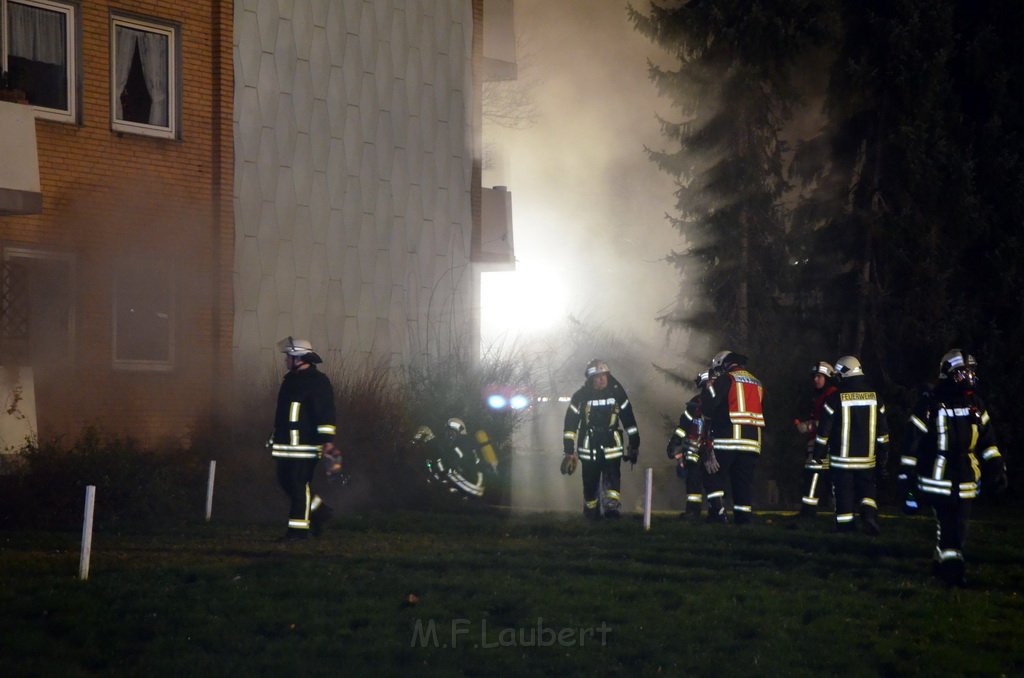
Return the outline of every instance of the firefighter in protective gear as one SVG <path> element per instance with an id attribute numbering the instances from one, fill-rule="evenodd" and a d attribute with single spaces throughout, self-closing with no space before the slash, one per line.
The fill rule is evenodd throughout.
<path id="1" fill-rule="evenodd" d="M 983 487 L 985 492 L 999 493 L 1007 487 L 1006 469 L 985 404 L 976 393 L 976 360 L 959 349 L 951 349 L 940 360 L 938 383 L 922 394 L 912 412 L 907 427 L 905 452 L 900 459 L 900 475 L 906 489 L 915 485 L 921 502 L 932 507 L 938 526 L 934 566 L 934 573 L 951 586 L 966 586 L 964 548 L 971 505 Z"/>
<path id="2" fill-rule="evenodd" d="M 677 474 L 684 479 L 686 490 L 686 507 L 680 518 L 699 519 L 704 501 L 704 481 L 703 460 L 708 457 L 710 441 L 706 433 L 706 427 L 701 405 L 701 392 L 708 381 L 708 372 L 704 371 L 698 374 L 694 381 L 698 391 L 686 404 L 683 412 L 680 416 L 678 426 L 674 431 L 666 447 L 668 457 L 677 461 Z"/>
<path id="3" fill-rule="evenodd" d="M 825 399 L 815 444 L 814 458 L 822 462 L 827 456 L 836 496 L 836 526 L 838 531 L 850 531 L 854 529 L 855 513 L 858 507 L 863 530 L 870 535 L 879 535 L 876 475 L 884 477 L 888 456 L 889 434 L 884 402 L 870 385 L 857 358 L 853 356 L 843 356 L 835 363 L 835 371 L 839 382 L 837 391 Z"/>
<path id="4" fill-rule="evenodd" d="M 619 518 L 621 509 L 621 462 L 623 458 L 635 465 L 639 452 L 640 438 L 635 416 L 624 388 L 611 374 L 607 364 L 603 360 L 593 359 L 585 368 L 585 384 L 572 395 L 564 420 L 563 449 L 563 469 L 567 464 L 565 457 L 577 456 L 581 464 L 584 501 L 584 515 L 592 520 L 601 518 L 600 494 L 604 490 L 604 517 Z M 622 427 L 625 427 L 626 446 L 623 439 Z"/>
<path id="5" fill-rule="evenodd" d="M 459 418 L 450 418 L 446 423 L 444 440 L 436 440 L 431 433 L 429 437 L 437 443 L 429 447 L 430 452 L 426 462 L 427 471 L 431 478 L 452 493 L 466 499 L 483 497 L 485 490 L 485 483 L 478 451 L 468 434 L 468 430 L 463 420 Z"/>
<path id="6" fill-rule="evenodd" d="M 286 373 L 278 393 L 273 433 L 269 445 L 271 453 L 277 464 L 277 476 L 280 485 L 289 497 L 288 528 L 284 540 L 303 539 L 311 531 L 316 535 L 320 534 L 323 525 L 330 517 L 333 511 L 311 489 L 313 475 L 320 458 L 326 454 L 333 459 L 338 473 L 341 468 L 341 454 L 334 445 L 336 431 L 333 387 L 328 377 L 316 368 L 323 361 L 308 341 L 289 337 L 278 343 L 278 349 L 285 354 Z"/>
<path id="7" fill-rule="evenodd" d="M 708 522 L 727 522 L 725 503 L 726 487 L 730 486 L 734 523 L 745 524 L 752 520 L 752 506 L 754 475 L 761 450 L 762 434 L 765 423 L 763 413 L 764 390 L 760 381 L 746 369 L 747 357 L 725 349 L 714 356 L 709 373 L 709 379 L 701 395 L 703 413 L 708 422 L 711 448 L 705 461 L 705 484 L 709 509 Z"/>
<path id="8" fill-rule="evenodd" d="M 794 420 L 794 424 L 799 432 L 806 436 L 806 453 L 804 469 L 801 516 L 810 517 L 816 515 L 820 500 L 825 492 L 831 492 L 831 485 L 828 470 L 828 457 L 817 461 L 813 455 L 818 426 L 825 400 L 837 390 L 834 381 L 834 369 L 830 363 L 821 360 L 813 366 L 811 371 L 814 393 L 808 418 L 801 420 Z"/>

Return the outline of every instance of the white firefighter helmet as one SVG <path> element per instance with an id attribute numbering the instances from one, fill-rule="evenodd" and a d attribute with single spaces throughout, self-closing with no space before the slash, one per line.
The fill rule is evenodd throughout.
<path id="1" fill-rule="evenodd" d="M 730 366 L 739 364 L 740 365 L 746 364 L 747 360 L 746 356 L 734 352 L 730 350 L 722 350 L 713 357 L 711 364 L 711 369 L 717 371 L 726 371 Z"/>
<path id="2" fill-rule="evenodd" d="M 965 353 L 960 349 L 951 349 L 941 358 L 939 369 L 939 380 L 949 379 L 962 386 L 973 388 L 977 382 L 976 370 L 977 362 L 973 356 Z"/>
<path id="3" fill-rule="evenodd" d="M 820 361 L 812 367 L 811 373 L 813 377 L 821 373 L 826 379 L 832 379 L 835 375 L 835 370 L 831 364 L 825 361 Z"/>
<path id="4" fill-rule="evenodd" d="M 606 374 L 610 373 L 610 369 L 605 361 L 595 358 L 588 362 L 585 369 L 585 376 L 588 380 L 591 378 L 600 374 Z"/>
<path id="5" fill-rule="evenodd" d="M 835 371 L 836 377 L 840 379 L 854 376 L 863 375 L 862 367 L 858 358 L 850 355 L 846 355 L 838 359 L 835 364 Z"/>
<path id="6" fill-rule="evenodd" d="M 424 444 L 434 439 L 433 431 L 428 426 L 419 426 L 417 429 L 412 439 L 412 443 Z"/>
<path id="7" fill-rule="evenodd" d="M 314 350 L 310 341 L 301 339 L 296 339 L 290 336 L 278 342 L 277 347 L 279 351 L 293 357 L 302 358 L 304 362 L 315 364 L 323 362 L 321 358 Z"/>
<path id="8" fill-rule="evenodd" d="M 467 429 L 466 425 L 462 419 L 453 417 L 448 420 L 447 427 L 450 432 L 454 432 L 460 435 L 467 435 Z"/>

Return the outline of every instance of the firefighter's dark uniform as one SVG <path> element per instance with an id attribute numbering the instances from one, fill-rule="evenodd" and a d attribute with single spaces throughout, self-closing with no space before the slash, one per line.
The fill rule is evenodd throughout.
<path id="1" fill-rule="evenodd" d="M 477 447 L 468 435 L 458 434 L 435 439 L 436 445 L 430 448 L 435 452 L 427 462 L 428 471 L 435 480 L 452 493 L 456 493 L 466 498 L 481 498 L 485 491 L 485 482 Z"/>
<path id="2" fill-rule="evenodd" d="M 972 502 L 979 494 L 983 473 L 987 482 L 1005 478 L 1005 468 L 985 404 L 972 390 L 966 390 L 947 382 L 940 382 L 938 386 L 922 394 L 910 417 L 905 438 L 907 452 L 901 456 L 901 475 L 905 474 L 911 482 L 916 478 L 917 493 L 921 501 L 932 506 L 937 520 L 937 541 L 935 554 L 936 572 L 951 584 L 962 584 L 964 580 L 964 546 Z"/>
<path id="3" fill-rule="evenodd" d="M 701 395 L 703 412 L 708 421 L 711 449 L 720 467 L 717 472 L 706 474 L 704 480 L 709 508 L 708 520 L 712 522 L 726 522 L 725 499 L 727 483 L 731 489 L 734 522 L 738 524 L 750 523 L 752 516 L 753 486 L 756 467 L 761 450 L 762 434 L 765 423 L 763 413 L 763 387 L 758 379 L 740 365 L 735 365 L 709 381 Z"/>
<path id="4" fill-rule="evenodd" d="M 826 383 L 813 397 L 811 411 L 808 418 L 798 422 L 798 429 L 807 436 L 806 445 L 806 454 L 803 474 L 802 513 L 806 515 L 813 514 L 819 506 L 821 497 L 827 492 L 831 492 L 831 485 L 829 473 L 829 461 L 827 456 L 819 460 L 814 457 L 814 450 L 817 434 L 818 426 L 826 399 L 838 390 L 834 385 Z"/>
<path id="5" fill-rule="evenodd" d="M 688 401 L 679 419 L 679 423 L 668 443 L 666 451 L 669 458 L 676 458 L 676 454 L 683 454 L 683 458 L 679 460 L 684 466 L 685 472 L 686 502 L 685 515 L 696 518 L 700 516 L 704 500 L 704 474 L 702 461 L 706 456 L 705 446 L 709 443 L 705 429 L 705 420 L 702 412 L 700 392 Z"/>
<path id="6" fill-rule="evenodd" d="M 854 529 L 855 512 L 858 507 L 864 530 L 875 535 L 879 532 L 876 473 L 878 469 L 884 469 L 888 455 L 889 435 L 884 403 L 862 374 L 842 378 L 837 391 L 828 396 L 824 403 L 815 444 L 814 458 L 822 462 L 827 456 L 836 496 L 836 526 L 841 532 Z"/>
<path id="7" fill-rule="evenodd" d="M 313 493 L 310 486 L 316 466 L 326 443 L 333 442 L 336 433 L 333 389 L 329 379 L 312 364 L 286 373 L 278 395 L 271 451 L 277 462 L 277 475 L 279 483 L 289 497 L 289 534 L 302 537 L 311 527 L 311 515 L 322 507 L 322 499 Z"/>
<path id="8" fill-rule="evenodd" d="M 599 504 L 600 490 L 604 489 L 604 513 L 610 516 L 617 515 L 621 508 L 621 463 L 624 447 L 621 427 L 625 427 L 629 450 L 639 449 L 640 440 L 636 419 L 625 390 L 620 383 L 609 375 L 607 387 L 600 390 L 594 389 L 589 382 L 572 395 L 564 420 L 563 450 L 566 455 L 576 453 L 581 461 L 585 514 L 590 517 L 599 517 L 601 509 Z"/>

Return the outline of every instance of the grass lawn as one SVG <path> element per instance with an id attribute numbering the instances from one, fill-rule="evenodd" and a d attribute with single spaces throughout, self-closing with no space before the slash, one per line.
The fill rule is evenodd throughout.
<path id="1" fill-rule="evenodd" d="M 974 520 L 968 545 L 969 588 L 949 590 L 929 576 L 934 525 L 929 518 L 884 518 L 881 537 L 833 534 L 827 515 L 808 525 L 788 515 L 763 514 L 749 527 L 683 524 L 672 515 L 656 515 L 652 531 L 645 533 L 637 517 L 589 525 L 574 513 L 375 513 L 336 517 L 321 539 L 288 545 L 275 543 L 281 525 L 199 524 L 145 533 L 95 531 L 90 581 L 78 581 L 79 533 L 0 531 L 0 663 L 3 675 L 493 675 L 647 674 L 714 676 L 1024 675 L 1024 525 L 1006 509 Z"/>

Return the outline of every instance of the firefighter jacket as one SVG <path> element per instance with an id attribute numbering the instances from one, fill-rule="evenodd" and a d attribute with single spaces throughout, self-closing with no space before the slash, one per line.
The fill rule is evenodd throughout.
<path id="1" fill-rule="evenodd" d="M 814 459 L 822 461 L 827 455 L 831 469 L 846 470 L 867 470 L 876 468 L 876 464 L 884 469 L 888 456 L 889 435 L 884 403 L 862 374 L 844 378 L 836 391 L 829 395 L 824 402 L 815 443 Z"/>
<path id="2" fill-rule="evenodd" d="M 686 461 L 695 463 L 699 460 L 702 447 L 706 441 L 706 424 L 702 410 L 700 392 L 687 402 L 683 412 L 680 416 L 678 425 L 670 438 L 666 451 L 669 458 L 674 458 L 680 451 L 684 451 Z"/>
<path id="3" fill-rule="evenodd" d="M 824 388 L 817 390 L 815 396 L 811 399 L 812 403 L 811 409 L 807 419 L 795 421 L 799 432 L 804 433 L 807 437 L 807 449 L 808 453 L 813 453 L 818 426 L 826 399 L 838 389 L 833 384 L 827 384 Z"/>
<path id="4" fill-rule="evenodd" d="M 427 460 L 428 471 L 439 481 L 452 489 L 473 497 L 483 496 L 485 488 L 483 475 L 480 471 L 480 460 L 478 450 L 468 435 L 460 435 L 439 440 L 436 448 L 438 452 L 436 458 Z"/>
<path id="5" fill-rule="evenodd" d="M 621 427 L 625 427 L 629 449 L 639 448 L 640 440 L 636 419 L 625 390 L 619 382 L 609 376 L 608 384 L 604 389 L 596 390 L 588 383 L 574 393 L 565 414 L 563 444 L 565 454 L 576 452 L 581 460 L 592 461 L 618 459 L 622 457 L 624 449 Z"/>
<path id="6" fill-rule="evenodd" d="M 765 425 L 763 410 L 764 391 L 761 382 L 750 372 L 739 367 L 735 367 L 709 381 L 701 395 L 703 412 L 709 423 L 709 434 L 714 450 L 732 450 L 744 453 L 761 454 L 762 429 Z"/>
<path id="7" fill-rule="evenodd" d="M 277 458 L 317 459 L 321 457 L 324 445 L 335 440 L 335 413 L 333 389 L 327 376 L 317 370 L 314 364 L 305 368 L 288 372 L 285 376 L 279 391 L 275 417 L 274 431 L 271 442 L 272 455 Z"/>
<path id="8" fill-rule="evenodd" d="M 909 479 L 917 478 L 917 489 L 925 496 L 959 497 L 963 500 L 977 497 L 983 469 L 987 473 L 1003 473 L 1003 462 L 987 410 L 981 398 L 972 391 L 965 392 L 953 384 L 943 384 L 922 394 L 909 419 L 906 436 L 906 453 L 901 456 L 901 475 L 906 474 Z"/>

